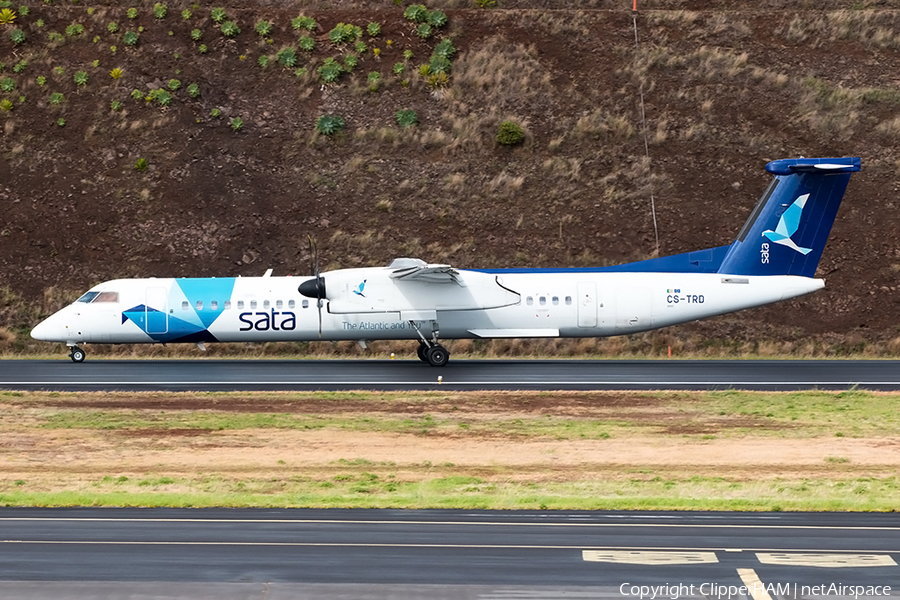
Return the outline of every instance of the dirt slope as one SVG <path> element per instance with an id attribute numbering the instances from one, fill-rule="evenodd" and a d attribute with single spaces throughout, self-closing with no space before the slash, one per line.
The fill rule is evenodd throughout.
<path id="1" fill-rule="evenodd" d="M 139 15 L 132 20 L 118 3 L 25 3 L 30 13 L 0 27 L 0 79 L 12 78 L 15 88 L 1 94 L 14 108 L 1 112 L 0 163 L 0 327 L 20 333 L 36 317 L 100 280 L 136 276 L 210 276 L 309 273 L 305 235 L 315 236 L 328 268 L 383 264 L 400 254 L 467 267 L 590 266 L 647 258 L 657 253 L 650 201 L 655 198 L 660 255 L 730 243 L 767 183 L 766 161 L 795 156 L 862 155 L 864 170 L 853 178 L 819 270 L 829 287 L 812 297 L 694 325 L 679 331 L 722 339 L 803 341 L 811 336 L 848 347 L 894 339 L 900 247 L 896 203 L 900 129 L 900 17 L 892 3 L 815 3 L 828 10 L 806 10 L 804 3 L 644 2 L 637 16 L 638 49 L 630 3 L 502 1 L 488 11 L 463 2 L 440 2 L 450 21 L 424 41 L 394 2 L 254 2 L 237 5 L 202 3 L 184 20 L 185 3 L 170 3 L 165 17 L 154 18 L 152 2 L 133 2 Z M 342 60 L 353 48 L 332 46 L 328 33 L 339 22 L 382 26 L 378 36 L 364 35 L 356 69 L 326 86 L 315 73 L 328 56 Z M 449 86 L 431 90 L 417 71 L 444 36 L 456 49 Z M 290 20 L 302 13 L 317 20 L 315 51 L 297 50 L 297 66 L 280 66 L 275 53 L 299 42 Z M 526 126 L 526 143 L 509 149 L 494 143 L 498 123 L 509 117 Z M 174 78 L 182 83 L 167 108 L 130 95 L 166 86 Z M 347 126 L 334 137 L 314 135 L 314 122 L 322 114 L 340 114 Z M 223 6 L 242 33 L 227 39 L 210 17 L 212 6 Z M 415 109 L 420 125 L 401 130 L 394 117 L 398 109 Z M 253 31 L 261 19 L 274 23 L 268 37 Z M 141 27 L 139 44 L 127 47 L 124 35 Z M 646 115 L 648 160 L 641 118 L 641 91 Z M 372 71 L 382 76 L 375 92 L 366 81 Z M 18 46 L 10 38 L 16 27 L 27 35 Z M 188 84 L 199 84 L 200 97 L 190 98 Z M 82 34 L 66 35 L 71 24 L 83 25 Z M 238 132 L 228 126 L 234 116 L 244 121 Z M 79 70 L 89 77 L 83 86 L 74 81 Z M 142 172 L 133 167 L 142 157 L 150 166 Z M 406 64 L 402 76 L 393 73 L 395 63 Z"/>

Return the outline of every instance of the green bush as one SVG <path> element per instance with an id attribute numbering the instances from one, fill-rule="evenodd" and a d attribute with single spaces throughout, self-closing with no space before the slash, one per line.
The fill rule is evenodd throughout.
<path id="1" fill-rule="evenodd" d="M 307 51 L 312 51 L 315 46 L 315 41 L 312 37 L 306 36 L 301 36 L 298 41 L 298 45 L 302 50 Z"/>
<path id="2" fill-rule="evenodd" d="M 318 117 L 315 124 L 315 128 L 318 133 L 329 136 L 339 132 L 343 129 L 345 122 L 341 116 L 329 114 Z"/>
<path id="3" fill-rule="evenodd" d="M 107 26 L 108 31 L 113 34 L 114 34 L 118 32 L 119 28 L 118 24 L 114 22 L 110 22 Z"/>
<path id="4" fill-rule="evenodd" d="M 429 13 L 426 7 L 420 4 L 412 4 L 405 9 L 404 14 L 405 19 L 419 23 L 423 23 L 427 21 Z"/>
<path id="5" fill-rule="evenodd" d="M 17 74 L 22 73 L 27 67 L 28 63 L 26 59 L 22 59 L 17 63 L 13 66 L 13 72 Z"/>
<path id="6" fill-rule="evenodd" d="M 405 70 L 405 64 L 401 62 L 400 62 L 393 64 L 393 73 L 397 75 L 401 75 Z"/>
<path id="7" fill-rule="evenodd" d="M 220 29 L 222 33 L 225 37 L 232 38 L 238 35 L 241 31 L 237 24 L 233 21 L 228 20 L 221 24 Z"/>
<path id="8" fill-rule="evenodd" d="M 311 32 L 317 28 L 317 23 L 313 18 L 302 15 L 292 19 L 292 26 L 294 30 L 305 29 Z"/>
<path id="9" fill-rule="evenodd" d="M 181 88 L 181 83 L 179 80 L 175 79 L 170 79 L 167 85 L 168 89 L 174 92 Z"/>
<path id="10" fill-rule="evenodd" d="M 263 68 L 266 68 L 269 64 L 270 60 L 269 56 L 265 55 L 261 55 L 258 59 L 258 65 Z"/>
<path id="11" fill-rule="evenodd" d="M 433 73 L 445 73 L 449 75 L 451 70 L 451 61 L 443 56 L 433 55 L 429 64 L 430 72 Z"/>
<path id="12" fill-rule="evenodd" d="M 381 25 L 375 22 L 370 22 L 367 27 L 367 32 L 370 37 L 375 37 L 379 35 L 381 30 Z"/>
<path id="13" fill-rule="evenodd" d="M 3 99 L 0 103 L 0 109 L 7 112 L 13 110 L 14 106 L 12 102 L 8 99 Z"/>
<path id="14" fill-rule="evenodd" d="M 16 87 L 16 81 L 9 77 L 4 77 L 0 82 L 0 91 L 9 92 L 13 91 Z"/>
<path id="15" fill-rule="evenodd" d="M 396 114 L 396 120 L 400 127 L 406 128 L 414 126 L 418 123 L 418 118 L 416 112 L 411 109 L 401 109 Z"/>
<path id="16" fill-rule="evenodd" d="M 417 27 L 416 31 L 416 35 L 422 39 L 428 39 L 432 34 L 432 27 L 427 23 L 422 23 Z"/>
<path id="17" fill-rule="evenodd" d="M 187 88 L 187 91 L 190 97 L 195 99 L 199 97 L 201 93 L 199 85 L 195 83 L 190 83 Z"/>
<path id="18" fill-rule="evenodd" d="M 137 100 L 141 100 L 144 98 L 144 94 L 139 90 L 134 88 L 130 95 L 133 99 Z"/>
<path id="19" fill-rule="evenodd" d="M 10 39 L 14 45 L 18 45 L 26 41 L 26 35 L 23 30 L 19 29 L 14 29 L 10 34 Z"/>
<path id="20" fill-rule="evenodd" d="M 162 19 L 166 16 L 167 12 L 167 5 L 160 3 L 156 3 L 153 8 L 153 14 L 156 19 Z"/>
<path id="21" fill-rule="evenodd" d="M 433 51 L 433 56 L 440 56 L 449 59 L 455 54 L 456 50 L 449 38 L 445 38 L 437 43 Z"/>
<path id="22" fill-rule="evenodd" d="M 138 33 L 133 31 L 127 31 L 123 36 L 123 43 L 127 46 L 135 46 L 138 44 L 140 37 Z"/>
<path id="23" fill-rule="evenodd" d="M 273 28 L 273 22 L 263 20 L 256 23 L 255 30 L 260 36 L 264 37 L 268 37 L 271 32 Z"/>
<path id="24" fill-rule="evenodd" d="M 348 54 L 344 60 L 344 70 L 347 72 L 351 72 L 357 65 L 359 60 L 357 56 L 353 54 Z"/>
<path id="25" fill-rule="evenodd" d="M 84 26 L 79 23 L 73 23 L 66 27 L 65 31 L 66 35 L 72 37 L 83 34 L 84 30 Z"/>
<path id="26" fill-rule="evenodd" d="M 229 126 L 235 131 L 240 131 L 243 127 L 244 123 L 240 117 L 232 117 L 229 122 Z"/>
<path id="27" fill-rule="evenodd" d="M 199 41 L 202 37 L 202 32 L 200 29 L 196 28 L 191 31 L 190 35 L 192 40 L 195 41 Z"/>
<path id="28" fill-rule="evenodd" d="M 65 99 L 64 94 L 57 92 L 55 92 L 50 95 L 49 100 L 50 104 L 57 105 L 61 104 Z"/>
<path id="29" fill-rule="evenodd" d="M 126 14 L 128 19 L 136 19 L 138 16 L 138 10 L 135 8 L 129 8 Z"/>
<path id="30" fill-rule="evenodd" d="M 498 131 L 496 136 L 496 140 L 499 144 L 508 146 L 522 143 L 525 138 L 524 130 L 520 125 L 510 120 L 505 120 L 499 126 Z"/>
<path id="31" fill-rule="evenodd" d="M 296 66 L 297 62 L 297 54 L 293 47 L 284 47 L 276 55 L 277 62 L 287 68 L 292 68 Z"/>
<path id="32" fill-rule="evenodd" d="M 447 18 L 446 14 L 439 10 L 436 10 L 429 13 L 427 21 L 432 27 L 438 28 L 444 26 L 447 22 Z"/>
<path id="33" fill-rule="evenodd" d="M 56 122 L 59 127 L 64 127 L 66 124 L 66 122 L 64 118 L 59 118 Z"/>
<path id="34" fill-rule="evenodd" d="M 111 110 L 115 111 L 119 111 L 121 110 L 123 106 L 121 102 L 117 100 L 115 100 L 111 102 L 110 106 Z"/>
<path id="35" fill-rule="evenodd" d="M 86 85 L 89 79 L 88 74 L 84 71 L 77 71 L 73 77 L 74 82 L 78 85 Z"/>
<path id="36" fill-rule="evenodd" d="M 210 15 L 212 21 L 218 24 L 223 23 L 227 18 L 226 12 L 224 8 L 218 7 L 212 9 Z"/>
<path id="37" fill-rule="evenodd" d="M 134 165 L 134 169 L 139 172 L 145 171 L 148 167 L 148 161 L 144 158 L 139 158 Z"/>
<path id="38" fill-rule="evenodd" d="M 335 45 L 342 45 L 354 41 L 362 36 L 362 31 L 360 27 L 351 24 L 339 23 L 329 32 L 329 40 Z"/>
<path id="39" fill-rule="evenodd" d="M 329 57 L 324 62 L 317 70 L 318 73 L 323 82 L 327 83 L 331 83 L 337 80 L 343 71 L 343 69 L 339 63 L 333 58 Z"/>

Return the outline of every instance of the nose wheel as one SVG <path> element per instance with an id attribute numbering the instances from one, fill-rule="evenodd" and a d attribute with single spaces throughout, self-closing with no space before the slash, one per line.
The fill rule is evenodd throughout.
<path id="1" fill-rule="evenodd" d="M 86 359 L 86 354 L 84 350 L 77 346 L 73 346 L 70 351 L 69 356 L 72 361 L 76 363 L 81 363 Z"/>

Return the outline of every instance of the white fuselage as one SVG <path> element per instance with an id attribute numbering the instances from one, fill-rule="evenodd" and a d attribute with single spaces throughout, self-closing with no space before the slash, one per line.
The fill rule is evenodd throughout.
<path id="1" fill-rule="evenodd" d="M 387 280 L 383 268 L 339 270 L 329 274 L 328 298 L 321 301 L 321 335 L 317 300 L 300 295 L 297 287 L 309 277 L 266 277 L 207 279 L 134 279 L 109 281 L 96 286 L 88 293 L 98 292 L 91 301 L 80 300 L 54 314 L 33 329 L 34 338 L 74 345 L 82 343 L 254 342 L 275 341 L 418 339 L 417 327 L 427 337 L 437 327 L 442 339 L 524 337 L 594 337 L 627 334 L 699 319 L 788 299 L 822 289 L 824 280 L 804 277 L 666 273 L 613 273 L 565 271 L 547 273 L 458 271 L 461 284 L 442 282 L 409 284 Z M 360 293 L 357 281 L 368 282 Z"/>

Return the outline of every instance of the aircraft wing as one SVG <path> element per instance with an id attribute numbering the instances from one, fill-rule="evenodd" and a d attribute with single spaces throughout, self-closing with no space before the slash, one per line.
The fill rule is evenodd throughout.
<path id="1" fill-rule="evenodd" d="M 411 264 L 399 267 L 392 271 L 390 275 L 391 279 L 411 281 L 419 281 L 427 283 L 456 283 L 460 285 L 459 272 L 449 265 L 433 264 L 427 264 L 422 261 L 417 261 L 416 264 Z"/>

